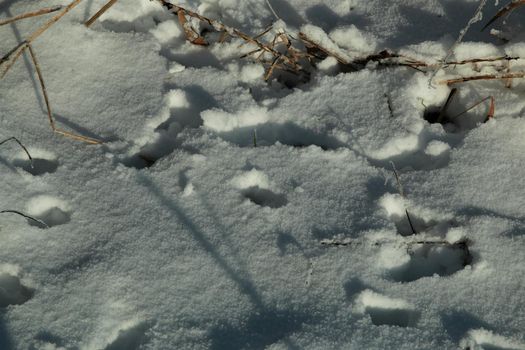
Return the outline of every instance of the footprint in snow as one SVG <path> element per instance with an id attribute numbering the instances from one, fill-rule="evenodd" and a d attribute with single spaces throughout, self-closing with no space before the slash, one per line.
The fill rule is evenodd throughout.
<path id="1" fill-rule="evenodd" d="M 496 334 L 490 331 L 483 329 L 477 329 L 473 330 L 470 330 L 465 337 L 461 340 L 460 345 L 460 349 L 465 350 L 525 350 L 525 344 L 522 344 L 515 341 Z"/>
<path id="2" fill-rule="evenodd" d="M 442 241 L 422 241 L 420 242 L 407 243 L 408 249 L 404 247 L 384 247 L 380 256 L 383 266 L 387 269 L 389 278 L 397 282 L 412 282 L 424 277 L 441 276 L 450 276 L 462 270 L 467 266 L 471 264 L 473 259 L 469 249 L 469 241 L 459 241 L 455 243 L 449 243 Z"/>
<path id="3" fill-rule="evenodd" d="M 30 225 L 42 228 L 47 228 L 68 223 L 71 219 L 71 212 L 69 209 L 69 205 L 64 201 L 55 197 L 44 195 L 33 198 L 27 205 L 27 213 L 31 216 L 45 223 L 45 227 L 43 224 L 31 220 L 27 220 Z"/>
<path id="4" fill-rule="evenodd" d="M 104 347 L 104 350 L 132 350 L 139 349 L 143 344 L 147 342 L 147 337 L 146 333 L 150 326 L 149 322 L 140 322 L 129 326 L 129 325 L 122 328 L 117 332 L 115 337 L 109 344 Z"/>
<path id="5" fill-rule="evenodd" d="M 370 290 L 366 290 L 361 292 L 356 299 L 356 310 L 360 313 L 368 315 L 374 325 L 379 326 L 383 325 L 403 327 L 415 327 L 420 317 L 420 312 L 416 310 L 413 306 L 404 300 L 391 298 L 385 296 Z"/>
<path id="6" fill-rule="evenodd" d="M 242 196 L 254 204 L 265 207 L 278 208 L 285 206 L 288 202 L 287 198 L 284 194 L 276 192 L 274 188 L 275 187 L 270 181 L 267 175 L 260 171 L 255 169 L 252 169 L 234 178 L 231 183 L 235 187 L 240 190 Z"/>
<path id="7" fill-rule="evenodd" d="M 24 285 L 21 280 L 19 274 L 19 270 L 15 267 L 5 267 L 0 270 L 0 310 L 10 305 L 20 305 L 28 301 L 33 296 L 33 291 L 29 288 Z"/>
<path id="8" fill-rule="evenodd" d="M 379 201 L 380 206 L 382 207 L 387 216 L 395 225 L 398 234 L 402 236 L 408 236 L 420 233 L 430 233 L 440 235 L 444 235 L 453 223 L 453 216 L 441 215 L 440 219 L 437 214 L 416 208 L 408 204 L 406 199 L 400 195 L 394 194 L 385 194 Z M 407 216 L 407 210 L 409 213 Z"/>
<path id="9" fill-rule="evenodd" d="M 55 155 L 49 152 L 41 150 L 31 150 L 30 152 L 33 158 L 32 162 L 24 156 L 17 158 L 12 161 L 13 166 L 20 168 L 34 176 L 39 176 L 48 173 L 54 173 L 57 169 L 59 164 Z"/>

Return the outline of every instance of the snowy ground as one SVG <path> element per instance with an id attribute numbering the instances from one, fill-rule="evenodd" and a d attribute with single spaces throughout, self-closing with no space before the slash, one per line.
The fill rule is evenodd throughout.
<path id="1" fill-rule="evenodd" d="M 265 83 L 261 65 L 242 58 L 238 40 L 203 48 L 188 43 L 175 17 L 150 0 L 121 0 L 88 30 L 81 23 L 102 6 L 103 0 L 86 0 L 34 42 L 57 123 L 68 130 L 105 141 L 103 145 L 89 145 L 52 134 L 47 122 L 44 102 L 29 56 L 22 57 L 0 83 L 0 138 L 18 137 L 35 157 L 34 169 L 14 142 L 0 148 L 2 209 L 18 210 L 46 222 L 48 229 L 14 214 L 0 216 L 0 349 L 493 349 L 525 349 L 525 189 L 523 182 L 525 159 L 525 82 L 516 78 L 509 90 L 501 80 L 461 84 L 449 111 L 454 116 L 488 95 L 496 100 L 495 118 L 484 124 L 488 102 L 458 117 L 454 125 L 429 124 L 423 117 L 426 111 L 443 105 L 450 91 L 445 85 L 429 87 L 430 75 L 405 67 L 378 69 L 372 66 L 354 73 L 340 73 L 333 58 L 323 61 L 310 79 L 290 89 L 274 79 Z M 472 0 L 269 0 L 290 31 L 309 24 L 322 29 L 343 50 L 355 47 L 365 55 L 387 49 L 434 61 L 443 58 L 480 3 Z M 501 5 L 488 1 L 482 22 L 475 23 L 455 52 L 455 59 L 508 55 L 525 57 L 524 30 L 525 8 L 515 10 L 502 30 L 512 39 L 505 45 L 480 28 Z M 276 20 L 264 0 L 205 0 L 184 2 L 187 7 L 255 35 Z M 0 57 L 45 20 L 43 16 L 0 27 Z M 24 1 L 0 0 L 0 19 L 38 8 L 64 3 L 59 0 Z M 395 163 L 404 197 L 391 170 Z M 518 72 L 525 62 L 517 59 L 511 67 Z M 409 210 L 414 234 L 404 211 Z"/>

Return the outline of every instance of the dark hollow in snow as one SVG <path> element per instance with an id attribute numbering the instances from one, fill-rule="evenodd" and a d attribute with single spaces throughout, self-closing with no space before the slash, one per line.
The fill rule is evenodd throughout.
<path id="1" fill-rule="evenodd" d="M 382 325 L 386 325 L 404 327 L 412 327 L 416 325 L 420 315 L 418 311 L 410 309 L 406 309 L 398 308 L 400 309 L 390 308 L 383 308 L 375 306 L 367 306 L 365 310 L 370 316 L 373 324 L 377 326 Z"/>
<path id="2" fill-rule="evenodd" d="M 120 330 L 116 339 L 106 346 L 103 350 L 133 350 L 138 349 L 147 342 L 146 332 L 150 326 L 147 322 L 143 322 L 131 327 Z"/>
<path id="3" fill-rule="evenodd" d="M 289 202 L 284 194 L 279 194 L 275 193 L 270 190 L 258 187 L 259 186 L 254 186 L 243 190 L 242 191 L 243 196 L 250 200 L 252 202 L 258 205 L 273 208 L 279 208 L 284 206 Z"/>
<path id="4" fill-rule="evenodd" d="M 48 173 L 53 173 L 57 170 L 58 166 L 58 161 L 40 158 L 33 158 L 33 167 L 31 167 L 31 162 L 26 159 L 15 159 L 12 164 L 16 167 L 21 168 L 27 172 L 35 176 L 39 176 Z"/>
<path id="5" fill-rule="evenodd" d="M 426 243 L 418 244 L 416 249 L 411 252 L 411 257 L 409 262 L 402 266 L 391 270 L 389 275 L 394 281 L 401 282 L 411 282 L 421 278 L 435 275 L 442 276 L 449 276 L 461 270 L 472 263 L 472 256 L 469 250 L 468 242 L 461 241 L 453 244 L 431 243 Z"/>
<path id="6" fill-rule="evenodd" d="M 57 207 L 52 207 L 43 213 L 34 217 L 40 220 L 45 223 L 47 227 L 38 222 L 32 220 L 28 220 L 28 222 L 31 226 L 35 226 L 41 228 L 48 228 L 64 224 L 71 220 L 71 214 Z"/>
<path id="7" fill-rule="evenodd" d="M 0 308 L 6 307 L 10 305 L 19 305 L 24 303 L 32 297 L 33 293 L 31 290 L 23 285 L 18 277 L 5 273 L 0 273 Z"/>
<path id="8" fill-rule="evenodd" d="M 218 133 L 221 138 L 225 140 L 236 144 L 242 147 L 254 147 L 254 142 L 258 147 L 271 146 L 278 142 L 282 144 L 298 148 L 312 146 L 317 146 L 325 150 L 334 150 L 346 146 L 334 137 L 324 133 L 307 129 L 290 122 L 284 123 L 266 123 L 258 125 L 255 127 L 242 127 L 231 131 Z"/>

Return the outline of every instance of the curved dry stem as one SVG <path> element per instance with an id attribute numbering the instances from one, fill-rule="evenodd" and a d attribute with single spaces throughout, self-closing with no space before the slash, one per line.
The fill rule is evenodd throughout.
<path id="1" fill-rule="evenodd" d="M 26 147 L 15 137 L 10 137 L 0 142 L 0 145 L 2 145 L 7 142 L 13 140 L 11 141 L 15 141 L 24 151 L 28 157 L 28 160 L 29 158 L 31 168 L 33 168 L 33 159 Z"/>
<path id="2" fill-rule="evenodd" d="M 13 210 L 2 210 L 1 212 L 0 210 L 0 214 L 6 214 L 10 213 L 18 215 L 23 217 L 34 222 L 44 226 L 45 228 L 49 228 L 49 227 L 45 222 L 41 220 L 30 216 L 19 211 Z"/>

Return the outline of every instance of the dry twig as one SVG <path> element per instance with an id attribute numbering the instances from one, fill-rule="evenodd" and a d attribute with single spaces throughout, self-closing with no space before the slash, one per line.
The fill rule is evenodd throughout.
<path id="1" fill-rule="evenodd" d="M 119 0 L 109 0 L 101 9 L 85 22 L 85 26 L 88 27 L 89 27 L 104 13 L 118 1 Z"/>
<path id="2" fill-rule="evenodd" d="M 34 11 L 29 12 L 9 18 L 4 20 L 0 20 L 0 26 L 6 25 L 17 21 L 23 19 L 39 16 L 47 14 L 58 11 L 63 8 L 62 4 L 57 6 L 49 7 L 48 8 L 44 8 Z"/>
<path id="3" fill-rule="evenodd" d="M 522 5 L 525 5 L 525 0 L 514 0 L 509 3 L 509 4 L 502 8 L 498 12 L 495 16 L 491 18 L 487 24 L 480 30 L 484 30 L 498 19 L 504 16 L 512 11 L 518 7 Z"/>
<path id="4" fill-rule="evenodd" d="M 34 222 L 44 227 L 45 228 L 49 228 L 49 227 L 45 222 L 41 220 L 30 216 L 19 211 L 13 210 L 2 210 L 1 209 L 0 214 L 5 214 L 9 213 L 16 214 Z"/>
<path id="5" fill-rule="evenodd" d="M 21 147 L 28 157 L 28 160 L 29 158 L 31 168 L 33 168 L 33 159 L 26 147 L 15 137 L 10 137 L 0 142 L 0 145 L 2 145 L 9 141 L 14 141 Z"/>
<path id="6" fill-rule="evenodd" d="M 49 100 L 45 86 L 41 70 L 34 51 L 31 45 L 34 40 L 35 40 L 83 0 L 74 0 L 65 7 L 58 13 L 26 38 L 23 42 L 19 44 L 0 59 L 0 79 L 4 77 L 5 75 L 26 49 L 28 50 L 39 80 L 42 92 L 44 96 L 49 122 L 53 131 L 64 136 L 92 144 L 98 144 L 102 142 L 91 138 L 79 135 L 57 128 L 53 119 L 50 106 Z"/>

